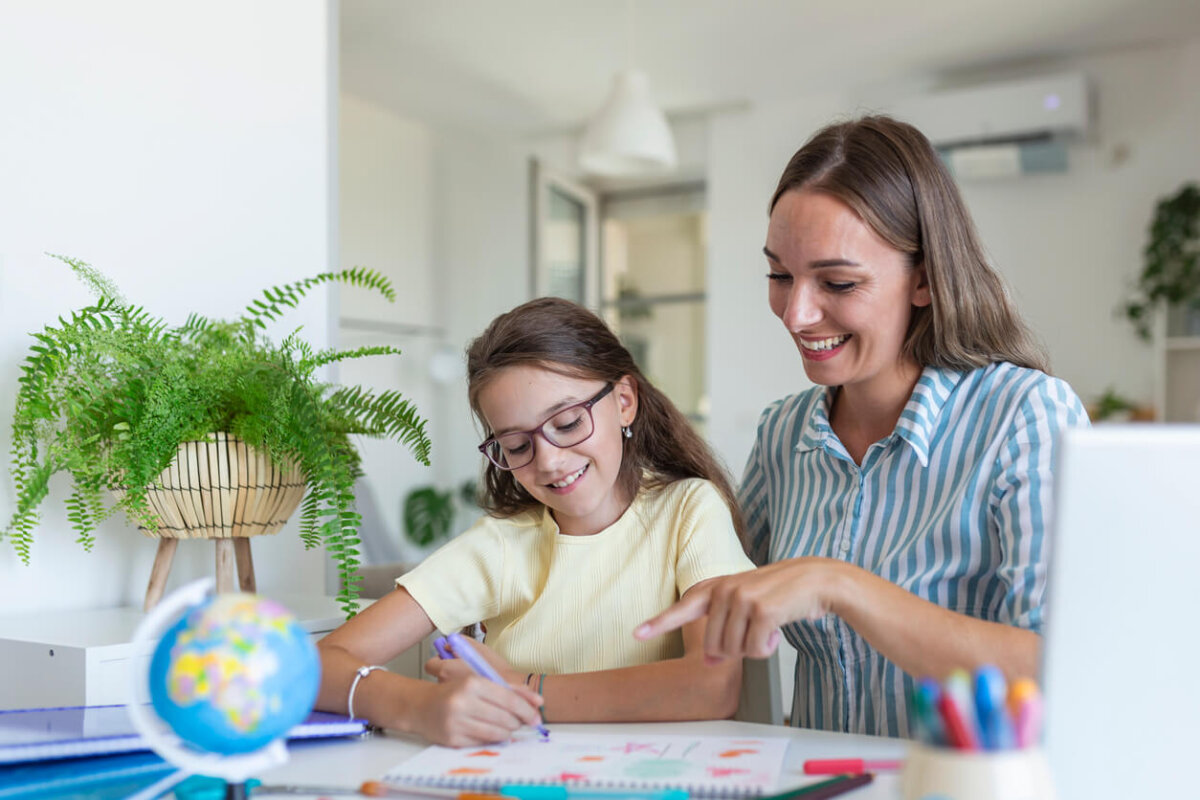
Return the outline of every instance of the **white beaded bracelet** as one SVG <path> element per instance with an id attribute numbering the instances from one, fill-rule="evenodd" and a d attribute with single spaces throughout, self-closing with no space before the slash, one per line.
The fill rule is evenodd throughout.
<path id="1" fill-rule="evenodd" d="M 385 670 L 385 667 L 376 665 L 368 666 L 364 665 L 355 670 L 355 676 L 352 681 L 348 694 L 347 705 L 348 715 L 352 720 L 354 717 L 354 695 L 359 682 L 371 672 L 377 670 Z"/>

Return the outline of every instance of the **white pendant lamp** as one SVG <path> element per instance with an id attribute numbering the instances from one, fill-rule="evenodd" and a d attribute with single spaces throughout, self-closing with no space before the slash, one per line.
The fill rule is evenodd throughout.
<path id="1" fill-rule="evenodd" d="M 646 75 L 638 69 L 625 69 L 616 75 L 612 90 L 604 105 L 588 124 L 581 142 L 579 159 L 581 168 L 589 174 L 611 177 L 629 176 L 668 171 L 675 168 L 677 161 L 675 143 L 665 115 L 652 99 Z"/>
<path id="2" fill-rule="evenodd" d="M 672 133 L 664 113 L 653 101 L 646 75 L 631 66 L 635 63 L 634 49 L 633 0 L 627 0 L 626 8 L 627 44 L 626 62 L 629 66 L 615 76 L 612 89 L 604 105 L 588 124 L 580 142 L 579 161 L 583 171 L 592 175 L 608 177 L 624 177 L 667 172 L 677 167 L 677 155 Z"/>

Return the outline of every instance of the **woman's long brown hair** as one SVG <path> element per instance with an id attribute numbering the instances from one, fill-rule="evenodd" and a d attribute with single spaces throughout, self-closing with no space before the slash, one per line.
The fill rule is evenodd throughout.
<path id="1" fill-rule="evenodd" d="M 630 427 L 631 437 L 626 439 L 617 483 L 625 497 L 633 499 L 641 489 L 661 487 L 684 478 L 703 478 L 714 484 L 728 505 L 739 535 L 743 527 L 733 489 L 723 469 L 707 444 L 676 406 L 642 374 L 633 357 L 603 321 L 585 308 L 564 299 L 546 297 L 532 300 L 496 318 L 467 349 L 467 369 L 470 406 L 489 437 L 492 433 L 478 403 L 480 394 L 497 372 L 514 366 L 533 366 L 577 378 L 616 382 L 627 375 L 634 384 L 638 400 L 637 417 Z M 486 461 L 480 506 L 492 516 L 507 517 L 541 505 L 517 482 L 510 471 L 501 470 Z"/>

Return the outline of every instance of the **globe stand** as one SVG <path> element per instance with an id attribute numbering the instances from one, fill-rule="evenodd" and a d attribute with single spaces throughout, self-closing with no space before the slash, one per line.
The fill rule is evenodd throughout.
<path id="1" fill-rule="evenodd" d="M 199 751 L 189 746 L 163 723 L 142 700 L 142 692 L 150 687 L 150 663 L 154 645 L 174 622 L 191 607 L 199 605 L 214 593 L 214 579 L 202 578 L 180 588 L 157 604 L 146 616 L 136 629 L 131 645 L 135 665 L 131 672 L 130 698 L 128 709 L 135 728 L 157 754 L 176 767 L 177 771 L 134 795 L 130 800 L 152 800 L 191 775 L 207 775 L 224 779 L 227 783 L 226 800 L 246 800 L 248 795 L 244 782 L 254 774 L 284 764 L 287 760 L 287 751 L 282 737 L 255 751 L 231 755 Z"/>

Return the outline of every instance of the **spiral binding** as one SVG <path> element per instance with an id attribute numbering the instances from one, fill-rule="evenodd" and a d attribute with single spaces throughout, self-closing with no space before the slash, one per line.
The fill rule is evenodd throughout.
<path id="1" fill-rule="evenodd" d="M 687 791 L 691 797 L 706 798 L 740 798 L 759 797 L 764 794 L 763 787 L 727 785 L 713 786 L 646 780 L 593 779 L 584 781 L 564 781 L 545 777 L 528 779 L 512 777 L 505 778 L 457 776 L 403 776 L 389 775 L 384 780 L 393 787 L 413 786 L 418 787 L 447 788 L 487 792 L 499 790 L 502 786 L 515 784 L 530 785 L 561 785 L 570 788 L 582 788 L 610 790 L 678 790 Z"/>

